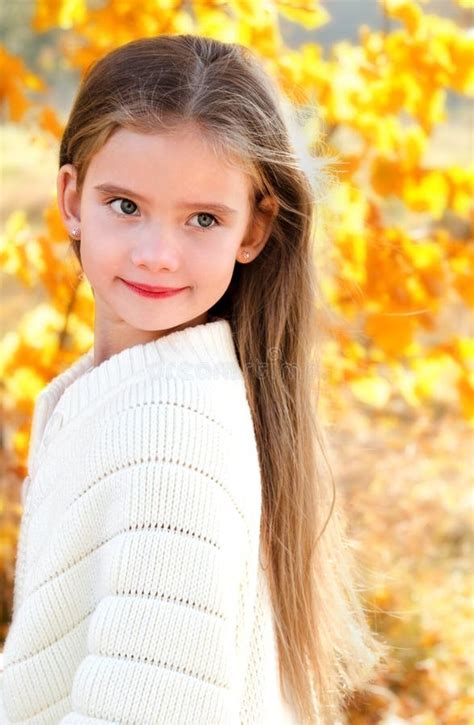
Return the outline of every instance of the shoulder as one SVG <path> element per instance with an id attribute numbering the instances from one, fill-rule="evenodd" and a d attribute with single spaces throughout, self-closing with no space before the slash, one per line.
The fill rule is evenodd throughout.
<path id="1" fill-rule="evenodd" d="M 97 415 L 92 416 L 99 424 L 105 413 L 108 418 L 120 417 L 131 418 L 141 426 L 151 415 L 170 425 L 178 425 L 187 426 L 199 431 L 201 422 L 203 428 L 214 429 L 215 434 L 221 431 L 221 437 L 225 437 L 226 433 L 231 436 L 245 428 L 253 434 L 252 419 L 242 375 L 236 375 L 233 370 L 231 374 L 221 367 L 210 367 L 202 368 L 201 374 L 197 377 L 195 369 L 189 378 L 183 377 L 181 369 L 179 376 L 146 374 L 127 382 L 103 400 Z"/>
<path id="2" fill-rule="evenodd" d="M 142 376 L 117 390 L 82 420 L 79 434 L 85 437 L 93 449 L 101 448 L 113 453 L 115 462 L 135 456 L 139 458 L 155 455 L 162 455 L 199 458 L 204 455 L 213 456 L 229 466 L 233 461 L 245 458 L 255 463 L 256 444 L 252 419 L 242 379 L 208 378 L 186 380 L 181 377 Z"/>
<path id="3" fill-rule="evenodd" d="M 161 475 L 172 475 L 186 471 L 196 478 L 205 478 L 219 487 L 227 495 L 242 518 L 246 519 L 251 527 L 255 526 L 260 515 L 261 495 L 260 465 L 252 419 L 242 379 L 219 380 L 160 378 L 141 379 L 123 390 L 114 413 L 100 418 L 88 433 L 99 475 L 135 464 L 152 463 Z"/>

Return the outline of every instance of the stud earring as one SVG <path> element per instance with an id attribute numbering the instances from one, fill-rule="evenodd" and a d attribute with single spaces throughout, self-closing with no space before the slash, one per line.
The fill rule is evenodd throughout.
<path id="1" fill-rule="evenodd" d="M 74 236 L 76 237 L 80 235 L 80 227 L 76 225 L 75 224 L 72 228 L 71 232 L 72 236 Z"/>
<path id="2" fill-rule="evenodd" d="M 241 254 L 245 261 L 247 261 L 249 260 L 251 255 L 250 254 L 247 250 L 243 250 L 241 253 Z"/>

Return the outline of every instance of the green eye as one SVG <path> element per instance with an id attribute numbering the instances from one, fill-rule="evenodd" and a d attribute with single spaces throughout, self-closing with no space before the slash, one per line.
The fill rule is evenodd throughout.
<path id="1" fill-rule="evenodd" d="M 111 208 L 112 208 L 114 212 L 120 214 L 120 213 L 113 209 L 112 205 L 115 201 L 121 201 L 120 208 L 123 213 L 124 212 L 125 216 L 131 216 L 134 210 L 134 208 L 130 209 L 130 205 L 136 209 L 138 208 L 136 204 L 132 201 L 128 199 L 119 197 L 110 200 L 106 204 Z"/>
<path id="2" fill-rule="evenodd" d="M 203 231 L 210 228 L 213 228 L 213 226 L 219 226 L 219 222 L 215 216 L 209 213 L 205 212 L 200 212 L 193 216 L 200 217 L 202 217 L 206 218 L 207 216 L 208 223 L 201 227 L 199 228 Z M 211 226 L 212 222 L 212 221 L 216 222 Z"/>

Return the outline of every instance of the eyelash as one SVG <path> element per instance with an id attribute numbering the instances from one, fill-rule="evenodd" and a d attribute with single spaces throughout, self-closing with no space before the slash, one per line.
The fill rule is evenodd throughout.
<path id="1" fill-rule="evenodd" d="M 132 200 L 125 197 L 115 197 L 105 202 L 108 212 L 116 216 L 124 218 L 131 217 L 135 216 L 135 214 L 125 215 L 127 214 L 121 214 L 115 211 L 111 206 L 114 201 L 123 200 L 131 201 L 136 207 L 137 205 Z M 206 228 L 202 228 L 194 227 L 199 231 L 204 232 L 219 226 L 222 224 L 217 218 L 217 217 L 209 212 L 204 211 L 200 211 L 193 215 L 194 216 L 201 214 L 205 214 L 209 216 L 214 220 L 215 224 L 212 226 Z"/>

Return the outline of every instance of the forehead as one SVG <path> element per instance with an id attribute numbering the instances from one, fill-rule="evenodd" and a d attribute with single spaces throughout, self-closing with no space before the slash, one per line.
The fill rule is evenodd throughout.
<path id="1" fill-rule="evenodd" d="M 152 133 L 143 133 L 121 128 L 114 133 L 96 154 L 92 157 L 87 174 L 90 183 L 111 182 L 130 188 L 138 186 L 137 191 L 163 190 L 178 185 L 181 194 L 196 192 L 202 188 L 216 195 L 230 195 L 234 200 L 240 196 L 250 197 L 252 185 L 250 175 L 239 160 L 229 155 L 220 155 L 196 127 L 184 127 L 171 131 Z"/>

